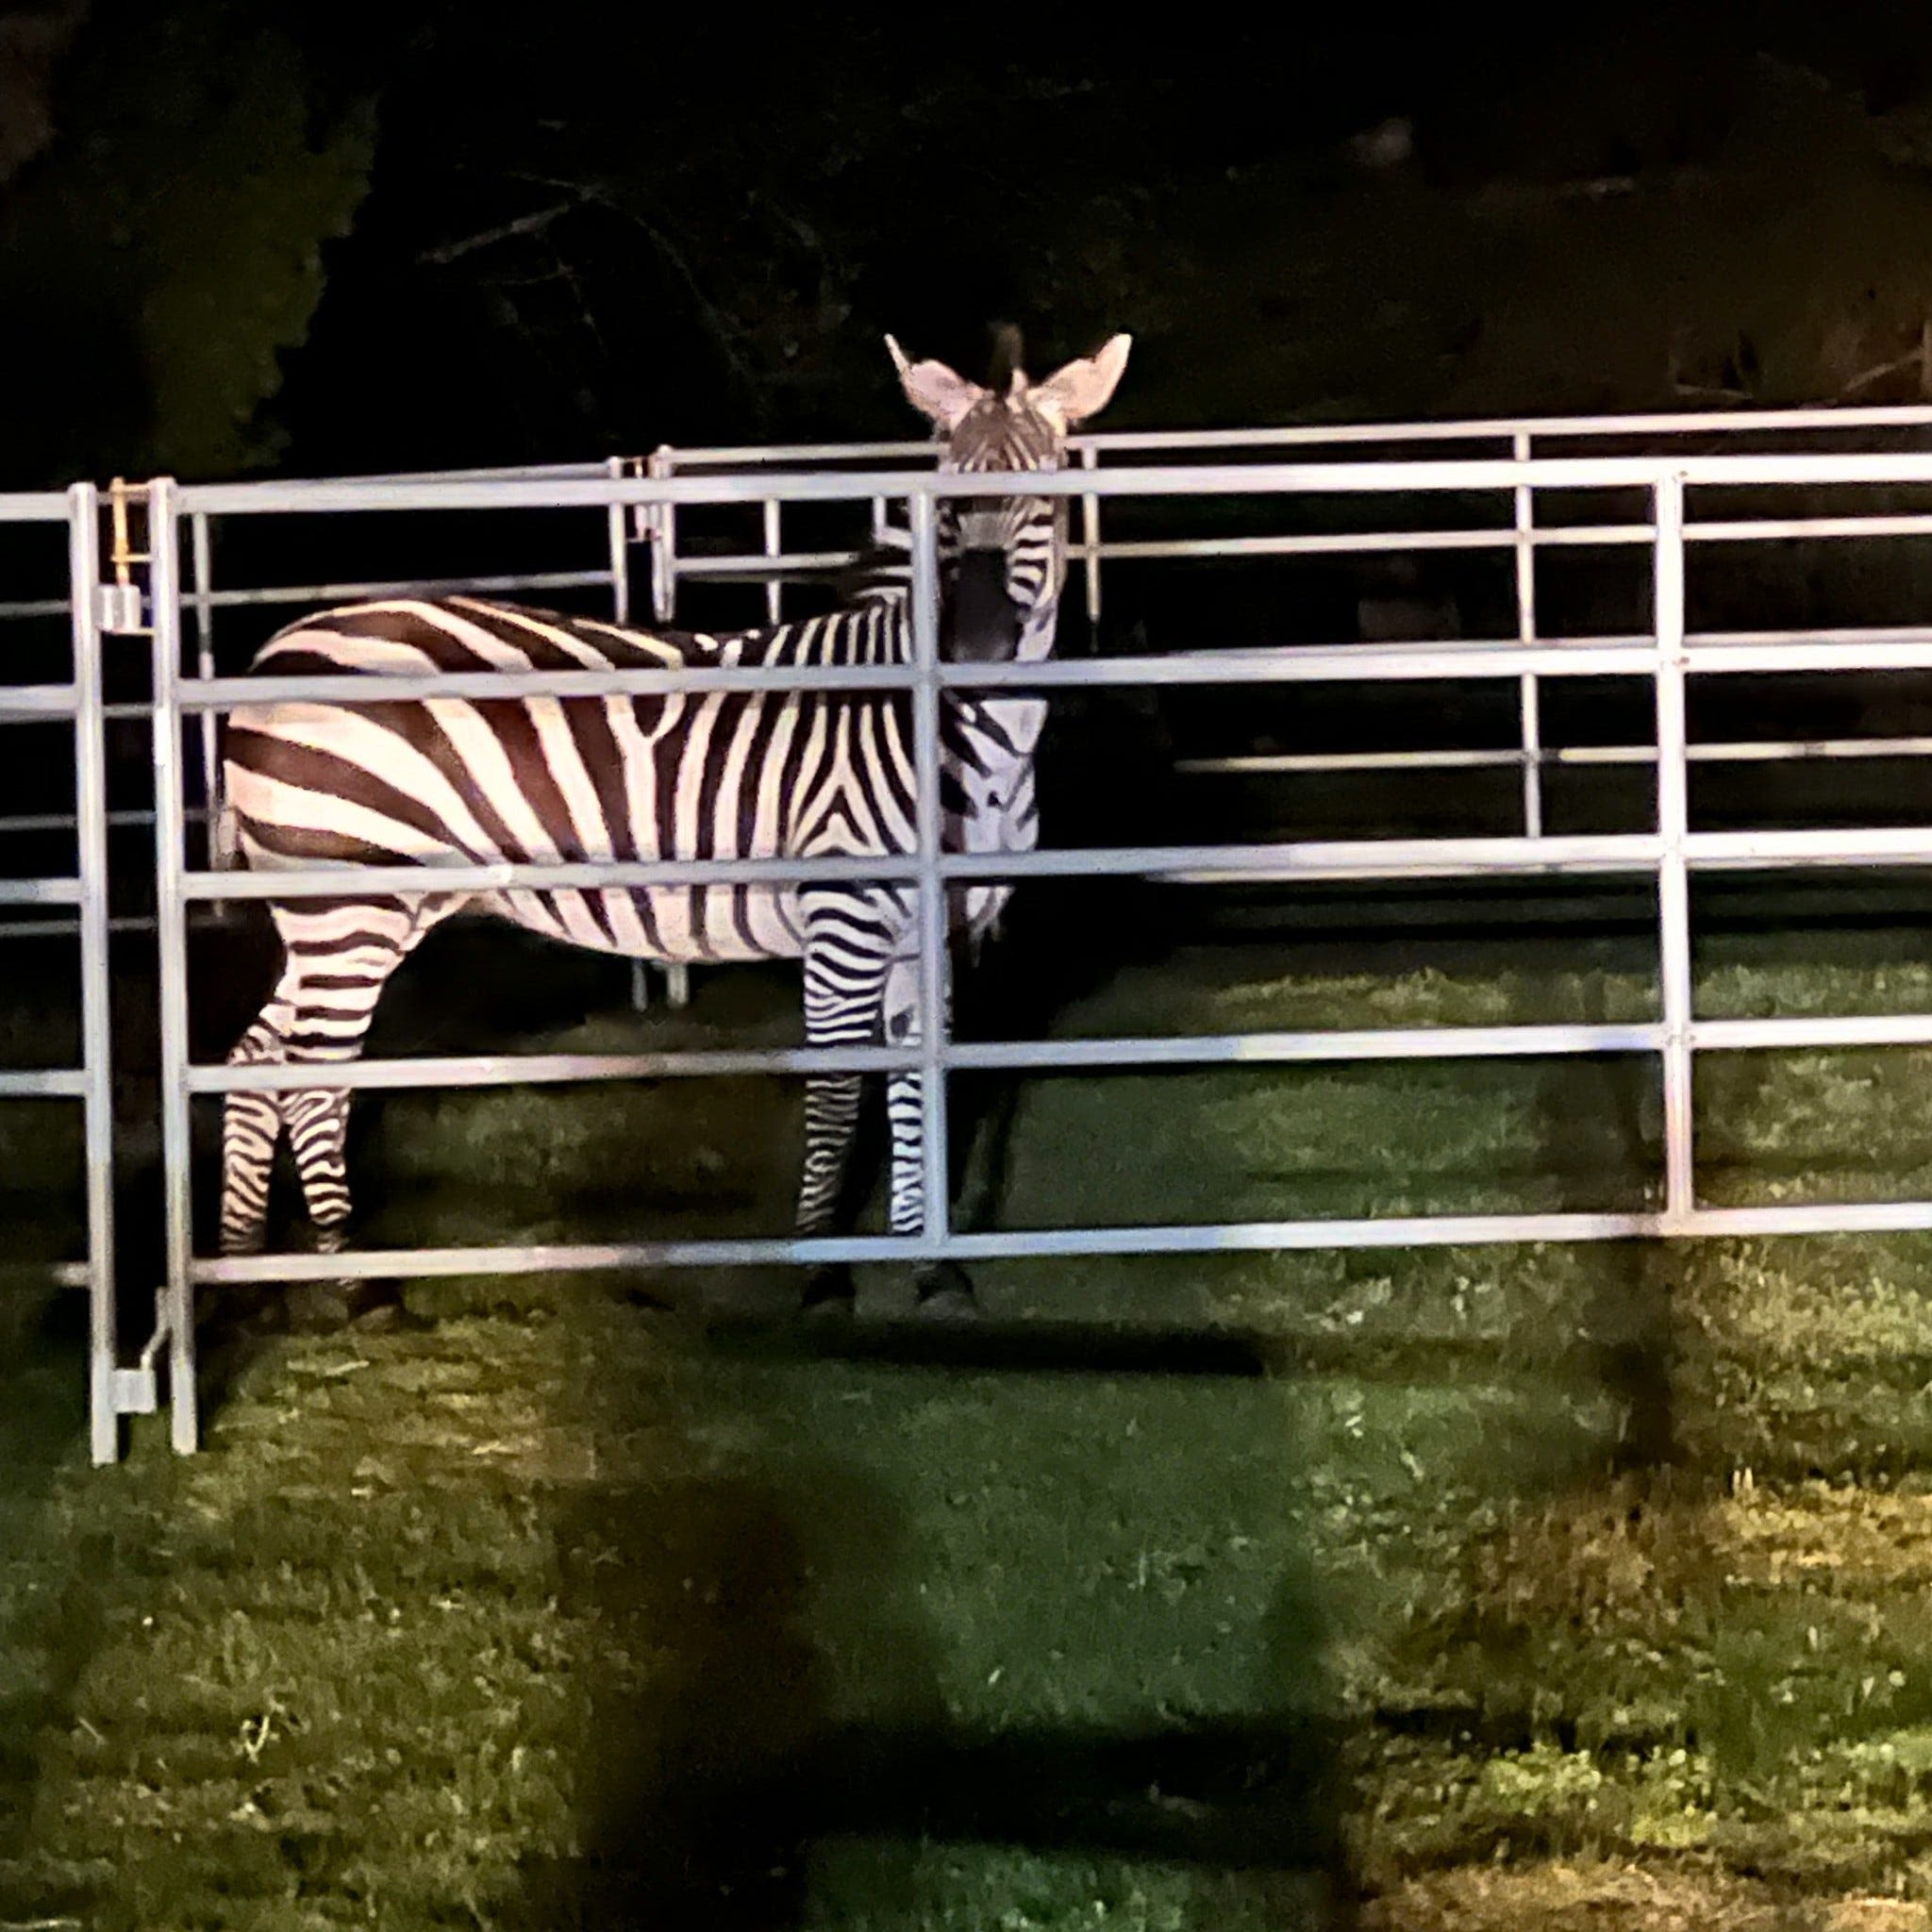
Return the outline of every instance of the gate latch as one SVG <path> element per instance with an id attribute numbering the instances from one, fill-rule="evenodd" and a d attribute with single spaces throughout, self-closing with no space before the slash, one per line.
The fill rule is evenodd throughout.
<path id="1" fill-rule="evenodd" d="M 131 583 L 98 584 L 94 588 L 94 619 L 97 628 L 106 635 L 124 635 L 144 631 L 142 597 L 139 587 Z"/>
<path id="2" fill-rule="evenodd" d="M 95 587 L 94 618 L 100 631 L 113 636 L 144 631 L 142 591 L 133 579 L 133 566 L 149 564 L 148 551 L 135 548 L 130 533 L 130 507 L 141 510 L 144 525 L 147 495 L 145 485 L 130 485 L 123 478 L 115 477 L 108 492 L 112 540 L 110 557 L 115 580 Z"/>

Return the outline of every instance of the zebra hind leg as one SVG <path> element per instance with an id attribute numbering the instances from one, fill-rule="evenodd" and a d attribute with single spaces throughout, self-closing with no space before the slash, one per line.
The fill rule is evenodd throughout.
<path id="1" fill-rule="evenodd" d="M 221 1204 L 221 1248 L 225 1256 L 259 1254 L 265 1243 L 269 1190 L 275 1156 L 283 1124 L 282 1097 L 275 1092 L 229 1091 L 224 1102 L 223 1186 Z M 227 1057 L 229 1066 L 281 1064 L 286 1058 L 284 1030 L 287 1010 L 272 1001 Z"/>
<path id="2" fill-rule="evenodd" d="M 392 972 L 429 930 L 461 903 L 454 899 L 424 902 L 413 909 L 389 902 L 342 902 L 316 908 L 291 906 L 273 908 L 287 949 L 283 976 L 272 1005 L 280 1019 L 282 1060 L 313 1064 L 319 1080 L 329 1063 L 358 1058 L 378 999 Z M 347 1089 L 318 1086 L 277 1094 L 281 1124 L 287 1127 L 319 1254 L 339 1255 L 346 1246 L 351 1206 L 345 1158 L 351 1094 Z M 369 1327 L 403 1325 L 408 1320 L 397 1283 L 370 1278 L 294 1282 L 283 1301 L 291 1326 L 326 1330 L 353 1321 Z"/>
<path id="3" fill-rule="evenodd" d="M 336 1256 L 346 1250 L 351 1206 L 345 1158 L 350 1096 L 346 1090 L 304 1090 L 288 1096 L 288 1126 L 319 1254 Z M 368 1329 L 420 1325 L 406 1310 L 398 1283 L 361 1277 L 291 1283 L 286 1299 L 291 1327 L 325 1331 L 352 1323 Z"/>
<path id="4" fill-rule="evenodd" d="M 220 1211 L 220 1242 L 225 1257 L 260 1254 L 265 1244 L 270 1189 L 276 1149 L 284 1124 L 283 1095 L 272 1091 L 230 1091 L 224 1099 L 222 1191 Z M 272 1000 L 227 1057 L 229 1066 L 281 1064 L 286 1059 L 287 1006 Z M 245 1328 L 277 1325 L 284 1311 L 281 1297 L 271 1289 L 257 1285 L 231 1287 L 222 1294 L 223 1313 Z"/>

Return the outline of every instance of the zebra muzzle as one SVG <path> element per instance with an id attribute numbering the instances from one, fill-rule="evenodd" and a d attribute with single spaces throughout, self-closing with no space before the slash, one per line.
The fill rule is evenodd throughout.
<path id="1" fill-rule="evenodd" d="M 946 613 L 944 656 L 956 662 L 1009 662 L 1017 653 L 1023 627 L 1023 614 L 1009 594 L 1006 551 L 977 548 L 960 554 L 952 579 Z"/>

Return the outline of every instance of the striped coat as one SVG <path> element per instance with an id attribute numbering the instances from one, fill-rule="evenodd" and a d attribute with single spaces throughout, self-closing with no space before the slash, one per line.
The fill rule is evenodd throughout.
<path id="1" fill-rule="evenodd" d="M 916 850 L 916 768 L 908 692 L 673 691 L 638 696 L 264 702 L 231 714 L 224 758 L 237 848 L 253 870 L 322 860 L 372 865 L 894 856 Z M 286 953 L 282 979 L 230 1058 L 240 1063 L 340 1062 L 358 1054 L 387 977 L 433 926 L 467 904 L 577 945 L 675 963 L 802 958 L 808 1043 L 821 1047 L 917 1040 L 917 892 L 912 884 L 810 881 L 434 894 L 271 901 Z M 642 631 L 480 599 L 392 600 L 314 615 L 272 639 L 252 667 L 260 674 L 389 675 L 740 664 L 907 664 L 912 660 L 908 589 L 890 579 L 830 616 L 723 637 Z M 1051 651 L 1065 562 L 1064 509 L 1049 498 L 944 502 L 938 520 L 941 655 L 961 661 L 1033 660 Z M 1017 374 L 1004 395 L 978 389 L 938 364 L 898 362 L 906 391 L 947 436 L 944 461 L 964 470 L 1038 469 L 1057 464 L 1066 426 L 1106 402 L 1125 359 L 1124 337 L 1038 387 Z M 287 1131 L 322 1246 L 341 1248 L 350 1206 L 343 1155 L 348 1093 L 324 1088 L 228 1096 L 224 1142 L 223 1244 L 231 1253 L 260 1247 L 275 1144 Z M 941 707 L 941 846 L 954 851 L 1024 850 L 1037 841 L 1032 763 L 1046 708 L 1034 697 L 947 692 Z M 829 1230 L 858 1107 L 858 1076 L 826 1075 L 808 1082 L 807 1147 L 796 1217 L 802 1233 Z M 895 1074 L 887 1082 L 892 1141 L 891 1228 L 916 1234 L 924 1217 L 920 1076 Z M 950 901 L 955 933 L 983 928 L 1008 889 L 977 883 Z M 945 1267 L 922 1277 L 925 1292 L 959 1298 L 964 1277 Z M 819 1297 L 848 1298 L 849 1274 L 830 1270 L 813 1284 Z"/>

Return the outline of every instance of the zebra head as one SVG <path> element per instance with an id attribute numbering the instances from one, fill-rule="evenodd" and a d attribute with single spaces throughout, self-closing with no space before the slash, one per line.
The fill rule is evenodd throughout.
<path id="1" fill-rule="evenodd" d="M 936 520 L 942 590 L 941 653 L 953 660 L 990 662 L 1044 658 L 1053 648 L 1058 604 L 1066 570 L 1067 501 L 1043 497 L 977 498 L 941 500 Z M 933 422 L 945 445 L 941 469 L 969 474 L 1051 471 L 1061 467 L 1069 429 L 1099 411 L 1109 401 L 1125 365 L 1131 338 L 1120 333 L 1092 357 L 1072 361 L 1047 379 L 1033 384 L 1016 362 L 991 389 L 969 381 L 938 360 L 909 362 L 892 337 L 886 340 L 908 401 Z"/>

